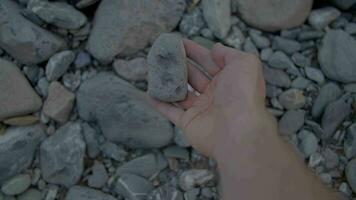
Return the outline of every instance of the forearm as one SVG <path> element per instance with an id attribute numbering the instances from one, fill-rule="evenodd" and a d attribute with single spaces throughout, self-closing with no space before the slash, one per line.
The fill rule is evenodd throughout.
<path id="1" fill-rule="evenodd" d="M 259 128 L 258 133 L 252 130 L 248 133 L 245 133 L 236 139 L 227 140 L 227 142 L 219 151 L 222 153 L 216 155 L 218 163 L 222 187 L 222 194 L 223 200 L 247 199 L 250 200 L 260 199 L 271 200 L 280 200 L 285 199 L 294 200 L 320 200 L 334 200 L 338 199 L 337 195 L 328 189 L 318 179 L 305 165 L 292 148 L 278 136 L 276 127 L 271 123 L 266 123 L 266 125 Z"/>

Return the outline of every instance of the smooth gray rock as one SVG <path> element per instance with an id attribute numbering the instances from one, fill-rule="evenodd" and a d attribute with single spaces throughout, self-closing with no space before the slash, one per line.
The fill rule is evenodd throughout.
<path id="1" fill-rule="evenodd" d="M 17 66 L 10 62 L 2 59 L 0 59 L 0 117 L 0 121 L 6 118 L 14 117 L 28 114 L 37 111 L 41 108 L 42 104 L 41 98 L 38 96 Z M 1 7 L 1 1 L 0 4 Z"/>
<path id="2" fill-rule="evenodd" d="M 185 9 L 186 4 L 184 0 L 156 0 L 144 1 L 118 0 L 102 0 L 96 12 L 92 29 L 86 48 L 96 59 L 103 63 L 109 63 L 118 55 L 120 56 L 131 55 L 144 48 L 158 37 L 160 33 L 172 31 L 176 27 L 182 16 Z M 132 17 L 132 13 L 135 13 L 135 17 Z"/>
<path id="3" fill-rule="evenodd" d="M 324 73 L 328 78 L 333 80 L 338 81 L 345 83 L 355 82 L 356 80 L 356 40 L 347 33 L 341 30 L 329 30 L 323 40 L 322 45 L 319 49 L 318 54 L 318 59 L 320 63 L 321 68 Z"/>
<path id="4" fill-rule="evenodd" d="M 304 56 L 303 54 L 298 53 L 294 53 L 291 58 L 292 60 L 297 66 L 302 67 L 309 67 L 311 64 L 311 58 L 309 57 Z"/>
<path id="5" fill-rule="evenodd" d="M 299 34 L 298 39 L 299 41 L 303 41 L 316 40 L 323 37 L 326 34 L 322 31 L 308 30 L 304 30 L 306 31 L 303 31 Z"/>
<path id="6" fill-rule="evenodd" d="M 147 60 L 149 65 L 148 82 L 148 94 L 157 99 L 162 101 L 169 102 L 175 102 L 180 101 L 185 99 L 188 92 L 188 71 L 186 61 L 186 55 L 181 37 L 173 33 L 167 33 L 160 35 L 151 48 L 148 55 Z"/>
<path id="7" fill-rule="evenodd" d="M 74 66 L 79 69 L 79 68 L 83 68 L 88 66 L 90 65 L 92 61 L 90 55 L 84 51 L 79 52 L 76 56 L 76 57 L 74 61 Z"/>
<path id="8" fill-rule="evenodd" d="M 317 117 L 321 116 L 326 106 L 331 102 L 335 100 L 342 95 L 342 91 L 339 87 L 339 86 L 331 82 L 327 84 L 326 84 L 320 89 L 319 94 L 315 100 L 313 104 L 312 111 L 312 116 L 316 118 Z"/>
<path id="9" fill-rule="evenodd" d="M 174 158 L 186 160 L 189 160 L 190 156 L 189 151 L 185 148 L 177 146 L 168 146 L 170 147 L 166 147 L 163 151 L 165 157 L 168 158 Z"/>
<path id="10" fill-rule="evenodd" d="M 82 135 L 82 131 L 80 123 L 69 122 L 59 128 L 54 134 L 42 142 L 40 149 L 40 164 L 43 177 L 46 181 L 50 183 L 62 185 L 66 187 L 70 187 L 76 184 L 80 180 L 84 167 L 85 142 L 83 140 Z"/>
<path id="11" fill-rule="evenodd" d="M 348 34 L 352 35 L 356 34 L 356 23 L 348 23 L 345 28 L 345 32 L 350 33 Z"/>
<path id="12" fill-rule="evenodd" d="M 39 79 L 37 83 L 36 90 L 42 97 L 47 97 L 48 95 L 49 82 L 48 81 L 46 77 L 43 77 Z"/>
<path id="13" fill-rule="evenodd" d="M 120 175 L 125 173 L 129 173 L 138 175 L 147 178 L 160 171 L 164 169 L 168 166 L 168 163 L 166 159 L 160 154 L 155 154 L 151 153 L 134 159 L 124 164 L 117 169 L 116 174 L 116 175 Z"/>
<path id="14" fill-rule="evenodd" d="M 291 85 L 291 81 L 289 77 L 285 72 L 281 70 L 275 69 L 265 66 L 264 65 L 263 71 L 266 82 L 271 85 L 280 87 L 285 88 L 289 88 Z"/>
<path id="15" fill-rule="evenodd" d="M 21 174 L 14 177 L 7 181 L 2 185 L 1 190 L 5 195 L 17 195 L 22 193 L 28 189 L 31 184 L 31 179 L 30 175 L 26 174 Z"/>
<path id="16" fill-rule="evenodd" d="M 205 23 L 202 11 L 200 8 L 201 7 L 197 7 L 192 11 L 187 13 L 183 16 L 181 21 L 179 25 L 179 31 L 185 35 L 189 36 L 198 35 L 200 30 L 206 26 Z"/>
<path id="17" fill-rule="evenodd" d="M 58 53 L 52 56 L 49 60 L 46 66 L 46 74 L 47 78 L 49 81 L 53 81 L 59 79 L 68 69 L 70 65 L 74 60 L 75 58 L 75 54 L 73 51 L 67 50 Z"/>
<path id="18" fill-rule="evenodd" d="M 337 100 L 332 102 L 328 104 L 322 117 L 321 124 L 325 134 L 322 137 L 322 139 L 327 139 L 331 137 L 333 135 L 337 128 L 343 121 L 352 111 L 351 107 L 352 101 L 352 100 L 349 95 L 346 94 Z"/>
<path id="19" fill-rule="evenodd" d="M 117 161 L 124 161 L 126 156 L 128 155 L 128 152 L 124 150 L 124 149 L 113 143 L 107 141 L 101 145 L 101 150 L 103 154 L 107 157 Z"/>
<path id="20" fill-rule="evenodd" d="M 303 77 L 299 76 L 297 78 L 292 81 L 291 87 L 296 89 L 300 89 L 303 90 L 307 88 L 310 83 L 311 85 L 311 81 Z"/>
<path id="21" fill-rule="evenodd" d="M 287 69 L 295 67 L 294 64 L 290 58 L 284 53 L 280 51 L 276 51 L 276 53 L 275 51 L 269 59 L 268 62 L 269 67 L 270 66 L 279 69 Z"/>
<path id="22" fill-rule="evenodd" d="M 81 83 L 81 71 L 77 70 L 76 72 L 72 72 L 64 74 L 62 78 L 62 82 L 64 86 L 68 89 L 73 92 L 75 92 L 80 85 Z"/>
<path id="23" fill-rule="evenodd" d="M 35 64 L 40 63 L 46 60 L 55 53 L 60 50 L 66 48 L 66 43 L 63 39 L 41 28 L 24 18 L 21 14 L 21 9 L 14 1 L 10 0 L 0 0 L 0 47 L 10 54 L 12 56 L 22 63 L 27 64 Z"/>
<path id="24" fill-rule="evenodd" d="M 261 60 L 266 62 L 267 61 L 269 60 L 273 53 L 273 50 L 270 48 L 265 48 L 267 49 L 262 49 L 260 55 Z"/>
<path id="25" fill-rule="evenodd" d="M 301 44 L 298 42 L 294 40 L 288 39 L 281 37 L 278 36 L 273 39 L 272 46 L 273 49 L 282 51 L 286 53 L 287 54 L 292 55 L 292 54 L 301 50 Z"/>
<path id="26" fill-rule="evenodd" d="M 332 2 L 337 6 L 340 8 L 345 10 L 350 8 L 354 5 L 356 4 L 356 0 L 331 0 L 331 2 Z"/>
<path id="27" fill-rule="evenodd" d="M 318 146 L 318 139 L 312 132 L 305 130 L 303 130 L 298 134 L 299 142 L 298 146 L 300 150 L 305 156 L 306 157 L 308 157 L 313 154 L 317 152 Z"/>
<path id="28" fill-rule="evenodd" d="M 37 15 L 41 19 L 47 23 L 55 26 L 60 28 L 69 29 L 79 29 L 87 23 L 87 19 L 86 16 L 69 4 L 62 2 L 51 2 L 40 0 L 30 0 L 27 5 L 27 9 L 31 11 Z"/>
<path id="29" fill-rule="evenodd" d="M 214 174 L 210 171 L 205 169 L 192 169 L 185 171 L 180 175 L 179 180 L 179 185 L 182 190 L 187 191 L 194 189 L 197 185 L 198 186 L 202 185 L 208 182 L 214 178 Z"/>
<path id="30" fill-rule="evenodd" d="M 115 200 L 117 199 L 108 194 L 106 194 L 98 190 L 93 189 L 88 187 L 80 186 L 75 186 L 71 187 L 66 195 L 65 200 Z"/>
<path id="31" fill-rule="evenodd" d="M 251 39 L 256 46 L 257 48 L 262 49 L 268 48 L 271 44 L 270 40 L 266 37 L 260 34 L 254 32 L 250 32 L 249 34 Z"/>
<path id="32" fill-rule="evenodd" d="M 318 30 L 322 30 L 337 18 L 341 15 L 341 12 L 337 9 L 333 7 L 324 7 L 312 11 L 309 16 L 308 20 L 309 24 L 313 26 L 314 28 Z"/>
<path id="33" fill-rule="evenodd" d="M 88 175 L 88 186 L 95 188 L 101 188 L 105 185 L 109 178 L 109 176 L 106 170 L 104 165 L 100 162 L 99 161 L 95 161 L 91 171 L 92 171 L 92 173 L 89 177 Z"/>
<path id="34" fill-rule="evenodd" d="M 244 51 L 248 53 L 255 54 L 257 56 L 259 56 L 259 52 L 257 48 L 253 42 L 252 41 L 250 37 L 248 37 L 243 44 L 242 48 L 243 50 Z"/>
<path id="35" fill-rule="evenodd" d="M 352 160 L 348 163 L 348 164 L 346 168 L 346 177 L 349 184 L 353 191 L 354 192 L 356 192 L 356 158 Z"/>
<path id="36" fill-rule="evenodd" d="M 17 197 L 18 200 L 42 200 L 42 193 L 39 191 L 35 189 L 30 189 L 26 191 Z"/>
<path id="37" fill-rule="evenodd" d="M 311 80 L 315 81 L 316 82 L 320 85 L 321 85 L 325 82 L 325 78 L 323 74 L 319 69 L 311 67 L 306 67 L 305 69 L 305 73 L 307 77 Z"/>
<path id="38" fill-rule="evenodd" d="M 148 73 L 148 64 L 146 59 L 141 57 L 139 57 L 128 61 L 119 59 L 115 60 L 113 64 L 113 67 L 116 73 L 121 77 L 129 81 L 145 81 Z"/>
<path id="39" fill-rule="evenodd" d="M 227 36 L 224 40 L 225 44 L 227 44 L 229 46 L 233 47 L 237 49 L 241 49 L 246 39 L 244 34 L 237 26 L 233 26 L 231 29 L 231 30 Z M 214 42 L 210 48 L 208 49 L 210 49 L 214 46 L 215 42 Z"/>
<path id="40" fill-rule="evenodd" d="M 113 74 L 104 72 L 97 75 L 93 78 L 83 82 L 77 93 L 77 101 L 78 111 L 81 118 L 90 121 L 97 122 L 102 132 L 110 141 L 123 144 L 132 148 L 152 148 L 165 146 L 170 143 L 173 138 L 173 129 L 169 121 L 164 118 L 151 107 L 147 104 L 145 94 L 127 83 Z"/>
<path id="41" fill-rule="evenodd" d="M 0 136 L 0 186 L 6 181 L 31 165 L 34 155 L 38 145 L 45 136 L 43 128 L 38 125 L 34 126 L 20 127 L 11 127 L 6 130 L 5 134 Z"/>
<path id="42" fill-rule="evenodd" d="M 231 26 L 231 0 L 203 0 L 201 4 L 205 20 L 206 21 L 208 26 L 212 31 L 216 37 L 221 39 L 225 38 L 229 31 Z"/>
<path id="43" fill-rule="evenodd" d="M 98 141 L 99 139 L 99 135 L 96 131 L 96 130 L 92 128 L 89 124 L 85 123 L 82 123 L 81 127 L 82 125 L 84 139 L 86 143 L 86 147 L 87 153 L 90 158 L 94 158 L 97 157 L 100 152 L 100 146 Z"/>
<path id="44" fill-rule="evenodd" d="M 329 148 L 326 148 L 322 150 L 321 154 L 325 160 L 324 161 L 325 164 L 323 165 L 328 169 L 332 169 L 336 168 L 339 164 L 340 163 L 339 156 L 335 151 Z"/>
<path id="45" fill-rule="evenodd" d="M 303 91 L 296 89 L 289 89 L 280 94 L 278 98 L 279 102 L 288 110 L 298 109 L 304 106 L 306 101 L 304 96 Z"/>
<path id="46" fill-rule="evenodd" d="M 344 151 L 347 158 L 350 159 L 356 156 L 356 123 L 355 123 L 351 125 L 347 130 L 344 142 Z"/>
<path id="47" fill-rule="evenodd" d="M 154 188 L 152 184 L 147 180 L 139 176 L 131 174 L 122 174 L 117 180 L 114 185 L 114 191 L 119 194 L 131 200 L 146 200 L 150 192 L 152 192 Z"/>
<path id="48" fill-rule="evenodd" d="M 169 186 L 163 186 L 154 190 L 150 195 L 150 196 L 149 200 L 184 200 L 184 198 L 182 192 L 176 188 Z"/>
<path id="49" fill-rule="evenodd" d="M 286 112 L 279 121 L 279 125 L 278 129 L 280 134 L 285 135 L 290 135 L 294 134 L 303 126 L 305 117 L 305 111 L 303 110 L 290 110 Z"/>

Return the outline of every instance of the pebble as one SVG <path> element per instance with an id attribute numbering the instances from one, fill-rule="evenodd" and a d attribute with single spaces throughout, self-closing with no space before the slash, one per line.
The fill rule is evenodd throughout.
<path id="1" fill-rule="evenodd" d="M 324 8 L 317 9 L 312 11 L 309 16 L 308 20 L 309 24 L 313 26 L 314 28 L 318 30 L 322 30 L 337 18 L 341 15 L 341 12 L 337 9 L 333 7 L 322 7 Z"/>
<path id="2" fill-rule="evenodd" d="M 26 191 L 20 195 L 19 195 L 17 199 L 20 200 L 42 200 L 42 193 L 36 189 L 30 189 Z"/>
<path id="3" fill-rule="evenodd" d="M 124 161 L 126 156 L 128 155 L 128 152 L 126 151 L 122 148 L 115 144 L 111 142 L 106 142 L 102 144 L 100 148 L 103 154 L 107 157 L 117 161 Z"/>
<path id="4" fill-rule="evenodd" d="M 70 188 L 66 195 L 64 200 L 117 200 L 113 196 L 91 188 L 82 186 L 74 186 Z"/>
<path id="5" fill-rule="evenodd" d="M 55 185 L 49 185 L 47 193 L 45 197 L 45 200 L 55 200 L 59 191 L 59 187 Z"/>
<path id="6" fill-rule="evenodd" d="M 183 200 L 184 197 L 183 196 L 182 192 L 177 189 L 177 188 L 169 186 L 163 186 L 156 189 L 150 194 L 150 196 L 149 200 Z"/>
<path id="7" fill-rule="evenodd" d="M 314 168 L 318 166 L 325 160 L 321 154 L 317 152 L 316 152 L 312 154 L 311 154 L 309 158 L 308 166 L 312 168 Z"/>
<path id="8" fill-rule="evenodd" d="M 300 53 L 294 53 L 291 58 L 294 63 L 299 67 L 307 67 L 311 66 L 311 58 L 309 57 L 307 57 Z"/>
<path id="9" fill-rule="evenodd" d="M 355 123 L 350 126 L 349 126 L 347 130 L 346 135 L 344 142 L 344 151 L 347 158 L 350 159 L 356 156 L 356 123 Z"/>
<path id="10" fill-rule="evenodd" d="M 5 195 L 18 195 L 22 193 L 28 189 L 31 184 L 31 179 L 30 175 L 26 174 L 21 174 L 12 178 L 6 182 L 2 185 L 1 190 Z"/>
<path id="11" fill-rule="evenodd" d="M 340 184 L 339 188 L 338 188 L 340 192 L 341 192 L 345 195 L 349 197 L 352 195 L 352 191 L 351 189 L 346 182 L 344 182 Z"/>
<path id="12" fill-rule="evenodd" d="M 75 95 L 62 86 L 59 82 L 54 81 L 50 84 L 49 89 L 48 96 L 44 104 L 43 109 L 44 114 L 54 120 L 61 123 L 65 123 L 68 119 L 74 104 L 75 99 Z"/>
<path id="13" fill-rule="evenodd" d="M 121 77 L 129 81 L 142 81 L 146 80 L 148 72 L 148 64 L 145 58 L 139 57 L 128 61 L 119 59 L 115 60 L 113 64 L 113 67 L 116 73 Z"/>
<path id="14" fill-rule="evenodd" d="M 299 76 L 297 78 L 292 81 L 291 88 L 293 88 L 303 90 L 307 88 L 311 83 L 311 81 L 303 77 Z"/>
<path id="15" fill-rule="evenodd" d="M 328 169 L 332 169 L 336 168 L 339 164 L 339 158 L 335 151 L 334 151 L 329 148 L 324 148 L 326 149 L 323 149 L 321 153 L 323 157 L 325 160 L 324 159 L 325 167 Z"/>
<path id="16" fill-rule="evenodd" d="M 356 23 L 348 23 L 345 28 L 345 32 L 346 32 L 351 35 L 352 35 L 356 34 Z"/>
<path id="17" fill-rule="evenodd" d="M 75 73 L 67 73 L 63 75 L 62 80 L 64 86 L 68 89 L 73 92 L 77 90 L 81 83 L 81 76 L 80 71 L 76 71 Z"/>
<path id="18" fill-rule="evenodd" d="M 189 151 L 185 148 L 184 148 L 177 146 L 169 146 L 164 149 L 163 152 L 165 156 L 165 157 L 170 158 L 176 158 L 185 160 L 189 160 Z"/>
<path id="19" fill-rule="evenodd" d="M 318 31 L 310 30 L 308 31 L 304 31 L 299 34 L 298 39 L 299 41 L 303 41 L 316 40 L 323 37 L 325 33 L 321 31 Z"/>
<path id="20" fill-rule="evenodd" d="M 319 176 L 321 180 L 324 184 L 329 185 L 332 183 L 332 176 L 330 174 L 326 173 L 321 173 L 323 174 L 319 174 Z"/>
<path id="21" fill-rule="evenodd" d="M 246 39 L 245 35 L 244 34 L 238 27 L 234 26 L 235 27 L 232 27 L 230 32 L 224 40 L 224 42 L 228 45 L 237 49 L 241 49 Z"/>
<path id="22" fill-rule="evenodd" d="M 95 129 L 93 129 L 90 125 L 86 123 L 82 123 L 83 135 L 84 139 L 86 143 L 86 147 L 87 153 L 90 158 L 94 158 L 97 157 L 100 152 L 100 147 L 98 138 L 99 138 L 98 134 Z"/>
<path id="23" fill-rule="evenodd" d="M 284 135 L 288 135 L 295 134 L 303 125 L 304 124 L 305 112 L 304 110 L 290 110 L 286 112 L 285 113 L 279 121 L 279 125 L 278 129 L 280 134 Z"/>
<path id="24" fill-rule="evenodd" d="M 105 185 L 109 178 L 108 174 L 105 167 L 102 163 L 98 161 L 94 161 L 94 164 L 91 171 L 92 171 L 92 173 L 89 177 L 88 175 L 88 186 L 92 187 L 93 188 L 101 188 Z"/>
<path id="25" fill-rule="evenodd" d="M 251 39 L 256 46 L 256 47 L 260 49 L 264 49 L 270 47 L 271 43 L 269 39 L 266 37 L 262 35 L 255 32 L 251 32 L 251 30 L 249 36 L 250 34 Z"/>
<path id="26" fill-rule="evenodd" d="M 90 6 L 94 4 L 100 0 L 77 0 L 75 4 L 75 5 L 78 9 L 82 9 Z"/>
<path id="27" fill-rule="evenodd" d="M 268 61 L 273 54 L 273 50 L 270 48 L 265 48 L 267 49 L 262 49 L 260 55 L 261 60 L 264 61 Z"/>
<path id="28" fill-rule="evenodd" d="M 305 73 L 307 77 L 311 80 L 315 81 L 316 82 L 320 85 L 321 85 L 325 82 L 325 78 L 323 74 L 319 69 L 311 67 L 307 67 L 303 70 L 305 70 Z"/>
<path id="29" fill-rule="evenodd" d="M 68 69 L 71 64 L 74 61 L 75 57 L 75 53 L 69 50 L 65 50 L 67 51 L 63 51 L 56 54 L 51 57 L 46 66 L 46 74 L 47 78 L 49 81 L 53 81 L 59 79 Z"/>
<path id="30" fill-rule="evenodd" d="M 331 2 L 332 2 L 341 9 L 342 9 L 346 10 L 350 8 L 354 5 L 356 4 L 356 1 L 354 0 L 331 0 Z"/>
<path id="31" fill-rule="evenodd" d="M 9 118 L 3 121 L 4 124 L 15 126 L 27 126 L 32 125 L 38 122 L 39 121 L 38 117 L 31 115 L 26 115 L 28 116 L 24 116 Z"/>
<path id="32" fill-rule="evenodd" d="M 32 83 L 30 84 L 36 84 L 38 80 L 41 76 L 40 72 L 44 70 L 43 69 L 35 65 L 31 66 L 24 66 L 23 68 L 23 72 L 26 76 L 29 81 Z"/>
<path id="33" fill-rule="evenodd" d="M 205 23 L 202 11 L 199 7 L 197 7 L 193 9 L 193 11 L 186 13 L 183 17 L 179 25 L 179 31 L 185 35 L 188 36 L 198 35 L 201 29 L 205 27 Z"/>
<path id="34" fill-rule="evenodd" d="M 197 200 L 200 192 L 200 189 L 196 188 L 191 190 L 190 190 L 184 193 L 184 199 L 187 200 Z"/>
<path id="35" fill-rule="evenodd" d="M 186 60 L 186 56 L 184 48 L 181 37 L 173 33 L 166 33 L 161 35 L 160 35 L 151 48 L 148 55 L 147 61 L 149 65 L 148 82 L 148 94 L 157 99 L 162 101 L 169 102 L 175 102 L 180 101 L 185 99 L 188 91 L 187 83 L 188 81 L 188 74 Z"/>
<path id="36" fill-rule="evenodd" d="M 257 48 L 252 41 L 250 37 L 248 37 L 245 41 L 242 48 L 243 50 L 244 51 L 248 53 L 255 54 L 257 56 L 259 56 L 259 52 Z"/>
<path id="37" fill-rule="evenodd" d="M 289 89 L 280 94 L 278 98 L 280 103 L 288 110 L 298 109 L 304 106 L 306 101 L 302 91 L 297 89 Z"/>
<path id="38" fill-rule="evenodd" d="M 312 116 L 315 118 L 321 116 L 321 115 L 328 104 L 336 99 L 341 96 L 342 92 L 339 86 L 334 83 L 330 82 L 330 83 L 325 84 L 320 90 L 318 95 L 313 104 L 312 111 Z"/>
<path id="39" fill-rule="evenodd" d="M 179 145 L 178 146 L 186 148 L 191 146 L 188 142 L 186 136 L 185 136 L 183 131 L 181 131 L 183 130 L 177 127 L 174 128 L 175 135 L 174 140 L 175 144 Z"/>
<path id="40" fill-rule="evenodd" d="M 299 141 L 300 141 L 298 146 L 301 151 L 305 156 L 305 157 L 309 157 L 311 155 L 317 152 L 318 146 L 318 138 L 311 132 L 306 130 L 302 130 L 302 131 L 298 133 L 298 137 Z"/>
<path id="41" fill-rule="evenodd" d="M 90 65 L 92 61 L 91 58 L 91 57 L 88 53 L 84 51 L 79 51 L 81 52 L 78 52 L 75 58 L 74 62 L 74 66 L 78 69 L 84 68 Z"/>
<path id="42" fill-rule="evenodd" d="M 356 194 L 356 159 L 351 160 L 347 165 L 346 170 L 346 177 L 348 182 L 350 186 L 354 193 L 355 192 Z"/>
<path id="43" fill-rule="evenodd" d="M 200 186 L 205 184 L 210 181 L 214 178 L 214 174 L 210 171 L 203 169 L 192 169 L 185 171 L 180 175 L 179 180 L 179 185 L 182 190 L 187 191 L 194 189 L 196 186 Z"/>
<path id="44" fill-rule="evenodd" d="M 280 51 L 275 51 L 277 52 L 274 52 L 268 61 L 268 65 L 275 68 L 280 69 L 287 69 L 295 67 L 294 64 L 290 58 L 284 53 Z"/>
<path id="45" fill-rule="evenodd" d="M 48 81 L 46 77 L 43 77 L 39 79 L 37 83 L 36 89 L 39 94 L 43 97 L 47 97 L 48 95 L 49 82 Z"/>
<path id="46" fill-rule="evenodd" d="M 153 191 L 154 188 L 152 184 L 147 180 L 139 176 L 132 174 L 122 174 L 117 180 L 114 185 L 114 190 L 116 193 L 121 195 L 128 199 L 137 200 L 144 200 L 148 198 L 149 193 Z"/>
<path id="47" fill-rule="evenodd" d="M 298 42 L 294 40 L 288 39 L 281 37 L 278 36 L 274 38 L 272 44 L 272 48 L 275 50 L 279 50 L 284 52 L 289 55 L 293 55 L 292 54 L 301 50 L 301 44 Z"/>
<path id="48" fill-rule="evenodd" d="M 291 81 L 289 77 L 285 72 L 281 70 L 275 69 L 265 66 L 264 65 L 263 70 L 264 77 L 267 83 L 274 86 L 285 88 L 289 88 L 291 85 Z"/>

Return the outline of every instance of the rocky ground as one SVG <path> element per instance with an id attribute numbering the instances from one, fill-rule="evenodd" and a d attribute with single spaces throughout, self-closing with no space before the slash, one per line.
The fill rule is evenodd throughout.
<path id="1" fill-rule="evenodd" d="M 144 92 L 147 88 L 147 65 L 146 56 L 153 41 L 163 32 L 176 32 L 208 48 L 217 42 L 255 54 L 263 60 L 267 91 L 266 104 L 272 114 L 278 118 L 280 134 L 290 142 L 306 163 L 325 184 L 341 192 L 350 199 L 355 198 L 356 188 L 356 29 L 355 0 L 335 0 L 315 2 L 312 10 L 312 0 L 264 0 L 258 5 L 246 0 L 157 0 L 143 1 L 121 0 L 57 0 L 53 1 L 35 0 L 0 0 L 0 200 L 52 200 L 56 199 L 75 200 L 95 199 L 110 200 L 120 199 L 139 200 L 196 200 L 219 199 L 217 184 L 216 162 L 202 156 L 188 145 L 181 131 L 151 108 L 144 100 Z"/>

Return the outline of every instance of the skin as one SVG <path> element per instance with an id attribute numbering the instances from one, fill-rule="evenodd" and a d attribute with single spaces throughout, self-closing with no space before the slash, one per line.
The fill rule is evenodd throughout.
<path id="1" fill-rule="evenodd" d="M 288 200 L 332 200 L 339 199 L 338 195 L 325 187 L 296 154 L 294 150 L 279 137 L 277 130 L 276 121 L 267 111 L 265 105 L 265 85 L 262 70 L 262 64 L 256 56 L 217 44 L 210 51 L 189 40 L 184 40 L 184 46 L 188 57 L 206 69 L 213 79 L 209 80 L 206 76 L 194 67 L 188 63 L 188 74 L 189 84 L 196 90 L 189 92 L 185 100 L 174 105 L 158 101 L 149 96 L 149 100 L 155 108 L 183 130 L 189 142 L 201 153 L 217 160 L 220 177 L 221 195 L 223 200 L 247 199 L 252 200 Z"/>

